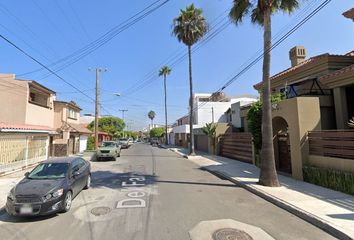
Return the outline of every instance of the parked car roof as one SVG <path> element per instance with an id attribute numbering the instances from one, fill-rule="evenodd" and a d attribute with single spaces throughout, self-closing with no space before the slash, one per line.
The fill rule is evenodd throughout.
<path id="1" fill-rule="evenodd" d="M 54 158 L 48 159 L 42 162 L 43 163 L 70 163 L 76 159 L 81 158 L 79 157 L 56 157 L 58 158 Z"/>

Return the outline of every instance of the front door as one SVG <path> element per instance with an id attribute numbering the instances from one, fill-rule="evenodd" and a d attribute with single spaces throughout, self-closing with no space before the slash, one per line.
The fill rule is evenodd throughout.
<path id="1" fill-rule="evenodd" d="M 289 135 L 286 133 L 278 133 L 278 142 L 279 162 L 279 171 L 292 174 L 291 163 L 291 156 L 289 140 Z"/>

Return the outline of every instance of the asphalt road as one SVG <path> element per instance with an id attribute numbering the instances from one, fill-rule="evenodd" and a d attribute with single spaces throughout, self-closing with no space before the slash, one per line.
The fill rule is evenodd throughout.
<path id="1" fill-rule="evenodd" d="M 4 212 L 0 213 L 0 239 L 39 240 L 73 239 L 104 240 L 118 239 L 125 240 L 185 240 L 189 239 L 188 231 L 201 221 L 223 219 L 232 219 L 259 227 L 276 239 L 323 239 L 335 239 L 321 230 L 243 189 L 200 169 L 190 161 L 177 155 L 173 152 L 144 144 L 135 144 L 130 148 L 122 151 L 121 157 L 115 161 L 99 162 L 92 162 L 92 187 L 82 192 L 75 198 L 70 212 L 47 217 L 24 219 L 10 217 Z"/>

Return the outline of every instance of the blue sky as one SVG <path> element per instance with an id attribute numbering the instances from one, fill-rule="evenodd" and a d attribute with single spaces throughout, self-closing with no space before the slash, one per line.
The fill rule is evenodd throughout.
<path id="1" fill-rule="evenodd" d="M 159 68 L 174 54 L 186 52 L 186 47 L 171 35 L 173 18 L 179 14 L 179 10 L 192 2 L 184 0 L 170 0 L 167 4 L 117 36 L 94 52 L 77 62 L 57 73 L 90 96 L 94 97 L 95 73 L 87 68 L 103 67 L 109 71 L 101 73 L 102 113 L 122 116 L 118 109 L 129 109 L 125 116 L 132 129 L 139 129 L 148 124 L 147 112 L 153 109 L 157 115 L 154 123 L 164 123 L 163 92 L 163 81 L 157 77 Z M 1 0 L 0 5 L 0 33 L 8 38 L 43 63 L 47 65 L 80 49 L 155 1 L 130 0 L 126 1 L 103 0 L 99 1 L 75 0 Z M 194 92 L 212 92 L 217 90 L 228 80 L 239 71 L 241 66 L 262 48 L 262 28 L 251 24 L 248 17 L 240 26 L 230 24 L 218 35 L 200 47 L 193 55 L 193 68 Z M 341 13 L 353 7 L 352 0 L 333 1 L 272 52 L 271 74 L 274 74 L 290 66 L 288 50 L 295 45 L 305 45 L 308 57 L 324 53 L 344 54 L 354 49 L 354 23 L 343 17 Z M 54 76 L 48 76 L 46 70 L 22 75 L 41 67 L 1 39 L 0 44 L 0 73 L 15 73 L 19 78 L 35 80 L 57 92 L 57 100 L 76 101 L 83 109 L 82 113 L 94 113 L 94 105 L 92 101 Z M 169 123 L 173 122 L 179 117 L 187 113 L 188 101 L 188 63 L 186 59 L 172 67 L 172 73 L 168 78 L 168 97 Z M 280 13 L 273 16 L 272 21 L 273 36 L 282 33 L 301 20 L 305 14 L 323 2 L 319 0 L 302 1 L 302 7 L 291 15 Z M 213 26 L 227 21 L 227 10 L 231 8 L 232 0 L 200 0 L 193 3 L 203 9 L 206 20 Z M 253 85 L 261 80 L 261 61 L 224 91 L 229 95 L 256 94 Z M 131 91 L 144 82 L 150 83 L 137 91 Z M 121 97 L 114 97 L 115 92 L 121 93 Z"/>

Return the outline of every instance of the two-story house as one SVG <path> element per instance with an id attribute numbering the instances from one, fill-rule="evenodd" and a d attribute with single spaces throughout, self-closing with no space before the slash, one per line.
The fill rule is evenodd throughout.
<path id="1" fill-rule="evenodd" d="M 195 135 L 203 135 L 200 129 L 208 123 L 218 123 L 218 125 L 226 125 L 230 123 L 230 117 L 228 117 L 228 109 L 231 109 L 232 104 L 239 103 L 240 107 L 251 102 L 257 101 L 257 97 L 247 96 L 249 95 L 231 97 L 227 96 L 223 93 L 197 93 L 193 95 L 193 102 L 194 106 L 193 111 L 193 127 Z M 177 122 L 173 128 L 172 132 L 175 136 L 174 137 L 174 144 L 182 146 L 187 147 L 189 140 L 189 135 L 190 131 L 189 126 L 189 116 L 185 116 L 177 120 Z M 236 116 L 234 115 L 234 119 L 238 124 L 242 119 L 237 120 Z M 196 137 L 196 148 L 198 148 L 198 137 Z M 241 116 L 237 116 L 239 118 Z M 199 138 L 203 138 L 203 136 Z"/>
<path id="2" fill-rule="evenodd" d="M 54 137 L 53 142 L 53 148 L 51 154 L 55 156 L 63 156 L 77 153 L 86 150 L 87 141 L 88 137 L 93 133 L 83 126 L 80 122 L 80 113 L 81 109 L 74 101 L 69 102 L 61 101 L 54 101 L 54 127 L 59 134 Z"/>
<path id="3" fill-rule="evenodd" d="M 49 89 L 35 81 L 31 80 L 18 80 L 14 74 L 0 74 L 0 150 L 0 172 L 7 171 L 46 159 L 48 156 L 50 142 L 49 139 L 55 132 L 53 128 L 54 112 L 54 106 L 55 92 Z"/>
<path id="4" fill-rule="evenodd" d="M 354 136 L 348 129 L 348 120 L 354 116 L 354 51 L 344 54 L 323 54 L 306 59 L 306 49 L 302 46 L 296 46 L 290 50 L 289 54 L 291 66 L 283 71 L 276 74 L 270 78 L 270 86 L 273 94 L 284 93 L 286 99 L 277 104 L 272 105 L 274 149 L 277 169 L 290 174 L 296 178 L 302 179 L 303 169 L 303 164 L 321 167 L 328 167 L 339 170 L 347 171 L 354 170 L 354 144 L 352 140 Z M 263 84 L 260 82 L 253 87 L 262 94 Z"/>

